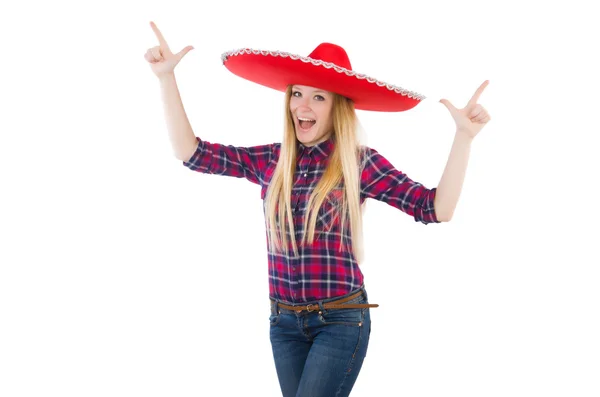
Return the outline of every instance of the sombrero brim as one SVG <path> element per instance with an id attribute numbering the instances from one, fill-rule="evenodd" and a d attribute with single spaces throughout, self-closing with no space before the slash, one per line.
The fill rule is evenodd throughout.
<path id="1" fill-rule="evenodd" d="M 336 65 L 332 63 L 278 51 L 266 51 L 246 48 L 223 53 L 221 57 L 223 63 L 228 70 L 240 77 L 270 88 L 285 92 L 288 85 L 293 84 L 312 86 L 340 94 L 352 100 L 356 109 L 374 111 L 393 112 L 406 111 L 416 106 L 425 96 L 416 93 Z"/>

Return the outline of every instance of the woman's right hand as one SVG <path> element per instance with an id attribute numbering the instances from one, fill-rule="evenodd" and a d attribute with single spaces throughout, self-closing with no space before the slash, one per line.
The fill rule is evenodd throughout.
<path id="1" fill-rule="evenodd" d="M 165 75 L 172 74 L 175 67 L 183 57 L 186 54 L 194 48 L 191 46 L 187 46 L 177 54 L 173 54 L 169 48 L 163 36 L 155 24 L 151 20 L 150 25 L 158 39 L 160 45 L 148 49 L 144 57 L 150 64 L 152 70 L 155 74 L 159 78 Z"/>

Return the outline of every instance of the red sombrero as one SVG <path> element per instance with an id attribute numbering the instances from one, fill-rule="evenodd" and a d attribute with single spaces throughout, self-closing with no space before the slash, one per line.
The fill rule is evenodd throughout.
<path id="1" fill-rule="evenodd" d="M 346 51 L 340 46 L 329 43 L 322 43 L 307 57 L 300 56 L 279 51 L 269 51 L 249 49 L 241 49 L 223 53 L 221 57 L 224 65 L 233 73 L 247 80 L 284 92 L 289 84 L 295 84 L 311 86 L 337 93 L 353 100 L 356 109 L 375 111 L 395 112 L 408 110 L 416 106 L 425 96 L 353 71 Z"/>

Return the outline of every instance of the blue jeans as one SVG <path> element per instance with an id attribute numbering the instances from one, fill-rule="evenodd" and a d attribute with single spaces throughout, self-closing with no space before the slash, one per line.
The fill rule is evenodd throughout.
<path id="1" fill-rule="evenodd" d="M 276 369 L 283 397 L 339 397 L 348 396 L 357 378 L 367 352 L 371 326 L 369 308 L 355 309 L 333 309 L 325 310 L 321 305 L 321 310 L 309 312 L 305 311 L 299 313 L 281 308 L 277 302 L 271 301 L 270 330 L 270 337 Z M 345 303 L 368 303 L 368 298 L 364 286 L 341 297 L 349 296 L 361 290 L 364 294 Z M 309 304 L 322 304 L 342 297 L 306 302 Z"/>

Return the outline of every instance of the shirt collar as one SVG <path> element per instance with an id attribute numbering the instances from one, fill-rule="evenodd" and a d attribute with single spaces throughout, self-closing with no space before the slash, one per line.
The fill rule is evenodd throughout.
<path id="1" fill-rule="evenodd" d="M 311 146 L 306 146 L 300 142 L 298 142 L 298 149 L 299 157 L 309 155 L 317 162 L 319 162 L 327 158 L 334 148 L 333 135 L 331 135 L 328 139 L 315 145 Z"/>

